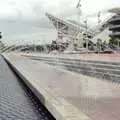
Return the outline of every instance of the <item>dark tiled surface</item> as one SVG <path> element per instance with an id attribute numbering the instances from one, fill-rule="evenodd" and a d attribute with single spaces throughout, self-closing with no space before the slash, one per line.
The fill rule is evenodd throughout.
<path id="1" fill-rule="evenodd" d="M 47 110 L 43 107 L 39 101 L 27 87 L 17 78 L 16 77 L 5 62 L 1 56 L 0 57 L 0 120 L 54 120 L 54 119 Z"/>

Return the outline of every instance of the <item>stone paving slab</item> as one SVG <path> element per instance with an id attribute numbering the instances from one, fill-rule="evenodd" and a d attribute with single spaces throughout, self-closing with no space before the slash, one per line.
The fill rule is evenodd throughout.
<path id="1" fill-rule="evenodd" d="M 22 56 L 16 55 L 4 55 L 4 56 L 20 73 L 31 85 L 44 96 L 45 100 L 45 104 L 52 114 L 59 119 L 64 120 L 116 120 L 120 120 L 120 85 L 118 84 L 91 77 L 88 77 L 83 75 L 70 72 L 67 71 L 59 68 L 49 66 L 38 61 L 31 60 Z"/>

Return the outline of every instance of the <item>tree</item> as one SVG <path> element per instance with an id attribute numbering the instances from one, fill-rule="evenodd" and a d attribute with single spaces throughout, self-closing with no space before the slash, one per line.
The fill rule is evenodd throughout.
<path id="1" fill-rule="evenodd" d="M 116 37 L 111 37 L 109 41 L 109 44 L 110 48 L 116 48 L 114 47 L 118 45 L 118 41 Z"/>
<path id="2" fill-rule="evenodd" d="M 103 49 L 108 48 L 108 44 L 105 40 L 102 44 L 102 50 L 105 50 Z"/>

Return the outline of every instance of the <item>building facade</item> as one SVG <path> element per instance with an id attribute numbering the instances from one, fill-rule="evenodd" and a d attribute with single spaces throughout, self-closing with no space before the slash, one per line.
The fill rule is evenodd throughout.
<path id="1" fill-rule="evenodd" d="M 112 9 L 108 11 L 114 14 L 115 14 L 109 21 L 109 25 L 110 37 L 117 39 L 120 39 L 120 8 L 114 8 L 116 9 Z"/>

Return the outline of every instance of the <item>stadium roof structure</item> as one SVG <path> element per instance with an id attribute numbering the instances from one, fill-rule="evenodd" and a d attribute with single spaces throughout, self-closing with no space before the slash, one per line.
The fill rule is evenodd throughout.
<path id="1" fill-rule="evenodd" d="M 113 13 L 120 14 L 120 7 L 116 8 L 114 8 L 109 10 L 109 12 Z"/>
<path id="2" fill-rule="evenodd" d="M 69 20 L 64 18 L 52 15 L 53 14 L 46 13 L 46 15 L 55 27 L 56 28 L 58 32 L 58 36 L 61 36 L 59 37 L 66 35 L 70 36 L 71 37 L 76 39 L 78 37 L 82 37 L 82 38 L 84 37 L 85 39 L 85 35 L 83 34 L 86 34 L 86 26 L 82 24 L 78 23 L 77 22 L 73 20 Z M 106 40 L 104 39 L 109 39 L 109 32 L 108 28 L 109 24 L 109 20 L 114 16 L 114 14 L 110 16 L 104 21 L 102 22 L 97 26 L 92 28 L 89 28 L 87 25 L 87 35 L 92 37 L 88 40 L 90 40 L 94 43 L 96 43 L 97 39 L 101 39 Z"/>
<path id="3" fill-rule="evenodd" d="M 80 33 L 84 34 L 86 31 L 86 26 L 82 24 L 77 23 L 77 22 L 72 20 L 68 20 L 64 18 L 52 15 L 53 14 L 46 13 L 46 15 L 55 27 L 56 29 L 61 30 L 64 34 L 64 31 L 65 29 L 69 31 L 71 33 L 68 33 L 72 35 L 70 36 L 74 36 L 76 33 L 76 35 Z M 92 32 L 90 31 L 93 31 L 88 28 L 87 29 L 89 31 L 87 31 L 89 35 L 92 35 Z"/>

